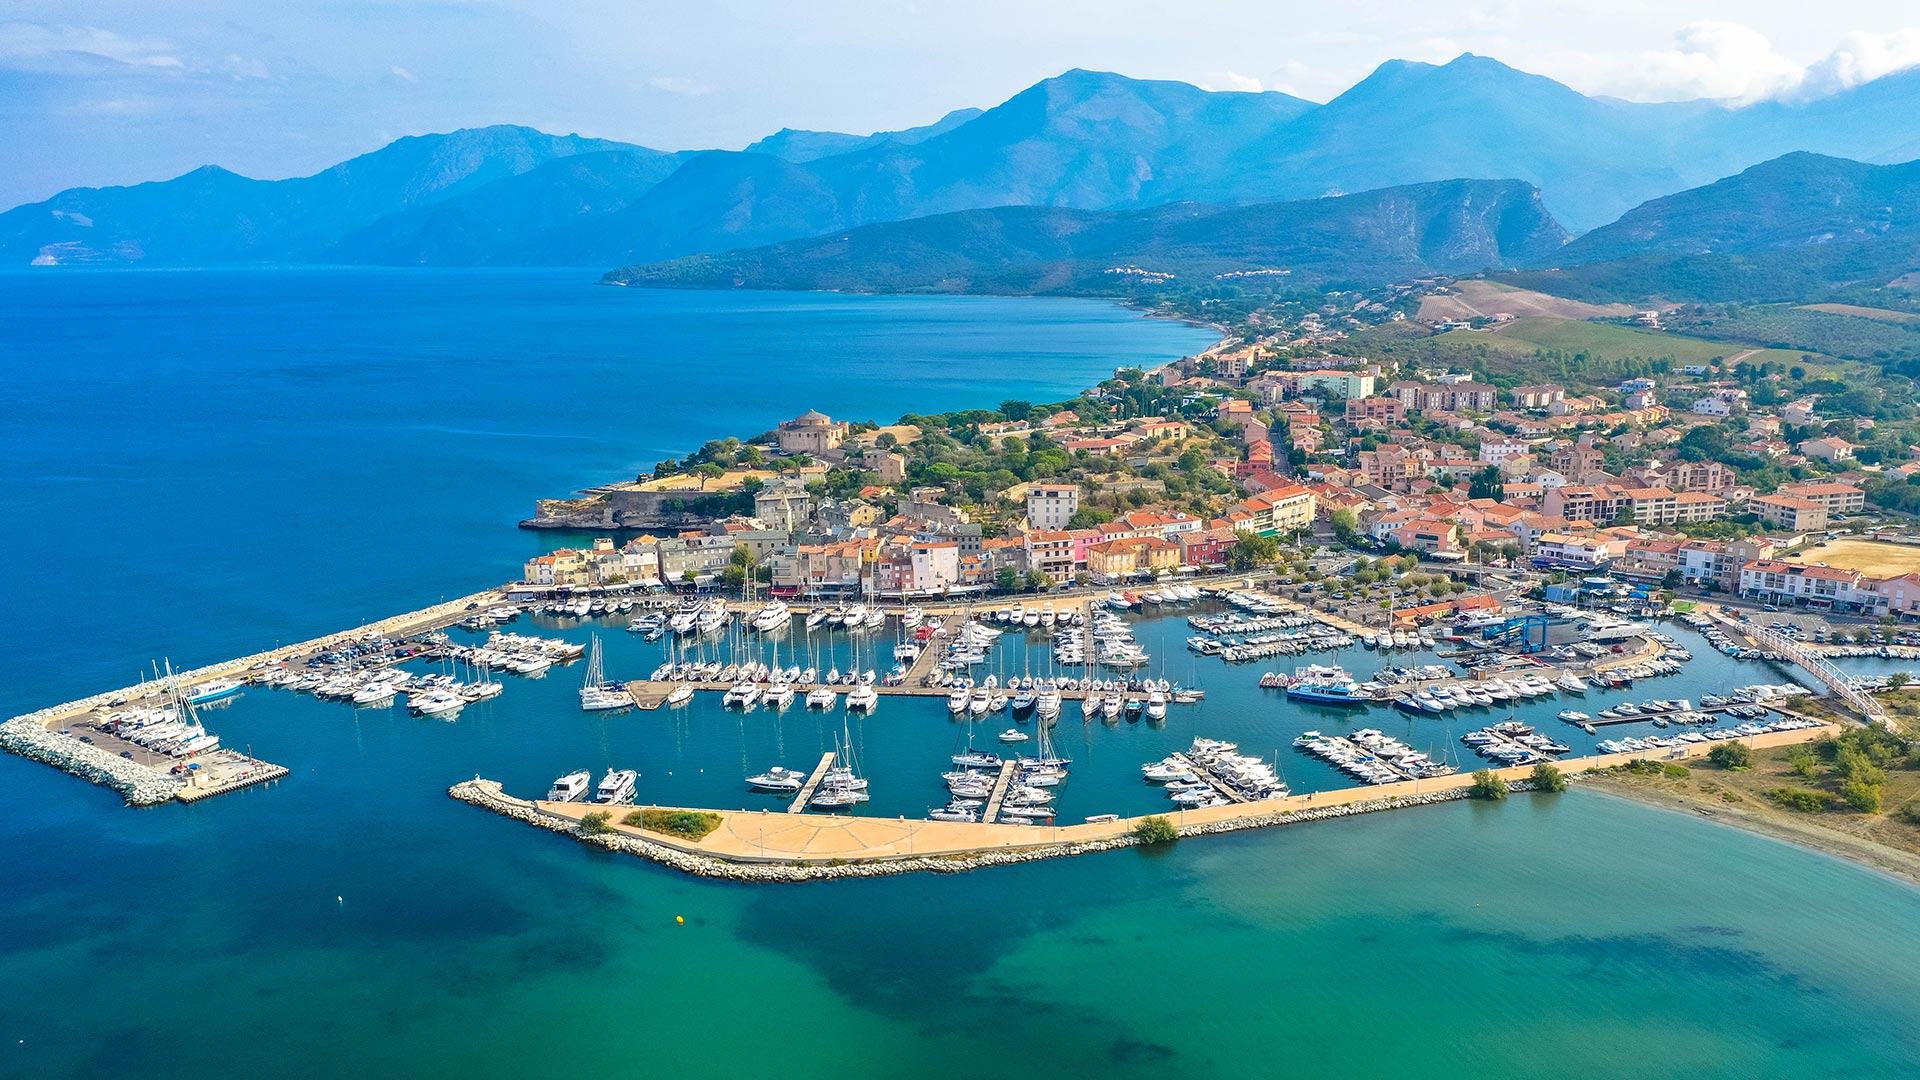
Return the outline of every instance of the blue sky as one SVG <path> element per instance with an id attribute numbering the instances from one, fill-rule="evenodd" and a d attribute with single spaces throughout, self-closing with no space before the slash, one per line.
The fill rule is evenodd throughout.
<path id="1" fill-rule="evenodd" d="M 737 147 L 783 126 L 863 132 L 925 123 L 958 106 L 990 106 L 1039 79 L 1078 66 L 1225 89 L 1278 89 L 1325 101 L 1389 58 L 1442 61 L 1471 50 L 1585 90 L 1648 101 L 1708 97 L 1742 101 L 1821 94 L 1920 62 L 1920 10 L 1888 0 L 1702 2 L 1627 0 L 1349 0 L 1341 5 L 1280 0 L 1069 0 L 578 1 L 574 0 L 267 0 L 9 0 L 0 7 L 0 142 L 10 166 L 0 172 L 0 207 L 45 197 L 64 187 L 160 179 L 212 162 L 262 178 L 304 174 L 404 135 L 507 121 L 670 148 Z"/>

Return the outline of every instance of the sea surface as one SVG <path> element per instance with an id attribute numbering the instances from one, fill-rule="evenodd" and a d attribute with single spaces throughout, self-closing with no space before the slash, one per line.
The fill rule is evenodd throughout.
<path id="1" fill-rule="evenodd" d="M 937 700 L 885 699 L 874 717 L 690 709 L 587 717 L 573 705 L 577 665 L 525 680 L 448 724 L 255 689 L 208 713 L 209 728 L 294 771 L 285 781 L 191 806 L 128 811 L 111 792 L 7 755 L 0 764 L 0 1077 L 625 1075 L 960 1078 L 1012 1072 L 1063 1077 L 1913 1077 L 1920 1062 L 1920 891 L 1846 863 L 1774 841 L 1588 792 L 1443 806 L 964 874 L 769 888 L 696 881 L 629 857 L 605 855 L 447 799 L 446 785 L 480 773 L 528 793 L 571 768 L 637 767 L 648 799 L 753 805 L 739 778 L 773 764 L 802 765 L 847 735 L 875 787 L 868 813 L 919 815 L 938 798 L 941 762 L 969 733 Z M 278 274 L 73 274 L 0 278 L 0 439 L 9 607 L 0 712 L 13 713 L 128 681 L 154 657 L 193 664 L 354 623 L 503 579 L 548 539 L 513 530 L 534 499 L 635 470 L 717 435 L 760 430 L 808 406 L 855 418 L 1067 394 L 1122 364 L 1151 363 L 1203 347 L 1209 335 L 1100 304 L 634 292 L 594 286 L 591 273 L 301 272 Z M 1295 707 L 1253 685 L 1263 665 L 1231 666 L 1184 652 L 1184 611 L 1139 620 L 1158 673 L 1209 691 L 1161 725 L 1060 722 L 1061 749 L 1076 758 L 1062 817 L 1164 807 L 1137 765 L 1207 734 L 1275 759 L 1297 791 L 1344 782 L 1289 746 L 1299 731 L 1374 726 L 1458 757 L 1458 734 L 1505 713 L 1429 719 Z M 1787 679 L 1775 668 L 1726 660 L 1675 626 L 1699 657 L 1686 674 L 1584 698 L 1580 709 Z M 646 675 L 662 651 L 606 622 L 535 618 L 511 629 L 604 644 L 611 676 Z M 890 636 L 779 637 L 782 657 L 885 668 Z M 1040 673 L 1048 660 L 1042 637 L 1007 635 L 982 673 Z M 1517 714 L 1574 743 L 1558 701 L 1520 706 Z M 1353 651 L 1335 657 L 1361 673 L 1430 656 Z M 727 655 L 772 652 L 773 641 L 711 643 Z"/>

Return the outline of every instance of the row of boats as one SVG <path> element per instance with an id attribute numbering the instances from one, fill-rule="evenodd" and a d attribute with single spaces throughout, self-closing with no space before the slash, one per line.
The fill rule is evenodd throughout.
<path id="1" fill-rule="evenodd" d="M 591 773 L 585 770 L 573 772 L 557 778 L 547 794 L 545 801 L 567 803 L 589 801 L 594 804 L 611 806 L 632 804 L 636 795 L 639 772 L 629 769 L 609 769 L 597 787 L 593 787 Z"/>
<path id="2" fill-rule="evenodd" d="M 1550 760 L 1557 756 L 1570 752 L 1570 747 L 1537 732 L 1531 725 L 1510 720 L 1461 735 L 1461 741 L 1481 756 L 1495 761 L 1504 766 L 1523 766 Z"/>
<path id="3" fill-rule="evenodd" d="M 1056 634 L 1052 640 L 1053 662 L 1064 667 L 1102 667 L 1115 670 L 1135 670 L 1151 662 L 1148 653 L 1137 641 L 1131 624 L 1109 611 L 1094 611 L 1087 625 L 1071 627 Z"/>
<path id="4" fill-rule="evenodd" d="M 1678 747 L 1687 744 L 1697 744 L 1731 740 L 1774 732 L 1805 729 L 1820 726 L 1819 722 L 1795 717 L 1785 717 L 1768 722 L 1749 722 L 1730 728 L 1717 728 L 1688 731 L 1674 736 L 1650 736 L 1600 741 L 1595 747 L 1603 753 L 1633 753 Z"/>
<path id="5" fill-rule="evenodd" d="M 1240 754 L 1236 743 L 1197 737 L 1186 751 L 1141 766 L 1145 782 L 1162 785 L 1170 800 L 1182 809 L 1195 809 L 1228 804 L 1237 801 L 1257 801 L 1285 796 L 1290 790 L 1277 774 L 1274 766 L 1256 756 Z M 1229 797 L 1229 791 L 1239 798 Z"/>
<path id="6" fill-rule="evenodd" d="M 1452 764 L 1434 761 L 1427 755 L 1376 729 L 1361 729 L 1342 736 L 1307 730 L 1292 742 L 1296 749 L 1325 761 L 1351 776 L 1368 784 L 1382 784 L 1450 775 L 1458 771 Z"/>
<path id="7" fill-rule="evenodd" d="M 92 722 L 95 729 L 153 752 L 178 759 L 186 759 L 219 749 L 221 738 L 207 731 L 192 707 L 177 699 L 169 704 L 154 706 L 135 706 L 114 711 Z"/>
<path id="8" fill-rule="evenodd" d="M 451 720 L 467 705 L 491 699 L 504 691 L 504 686 L 492 678 L 489 668 L 473 667 L 471 679 L 462 680 L 450 672 L 416 673 L 396 667 L 273 669 L 255 675 L 256 685 L 307 693 L 323 700 L 341 701 L 359 708 L 388 708 L 404 696 L 408 710 L 415 715 Z"/>

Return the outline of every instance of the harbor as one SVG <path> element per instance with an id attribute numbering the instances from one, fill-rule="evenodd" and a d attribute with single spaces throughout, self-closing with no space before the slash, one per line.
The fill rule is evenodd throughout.
<path id="1" fill-rule="evenodd" d="M 1532 655 L 1477 643 L 1477 627 L 1368 648 L 1359 636 L 1239 578 L 1146 602 L 1105 589 L 1050 598 L 1051 628 L 1005 601 L 935 607 L 875 606 L 848 630 L 845 603 L 769 609 L 767 601 L 603 600 L 598 614 L 578 600 L 518 599 L 496 589 L 335 635 L 116 691 L 16 720 L 113 762 L 107 771 L 136 776 L 107 786 L 191 802 L 284 778 L 291 766 L 272 762 L 275 730 L 249 721 L 291 707 L 366 723 L 392 717 L 447 725 L 532 715 L 564 745 L 569 728 L 603 741 L 572 761 L 542 753 L 512 785 L 546 784 L 555 766 L 636 769 L 643 804 L 719 807 L 772 795 L 813 816 L 912 816 L 1023 829 L 1148 813 L 1157 799 L 1182 809 L 1460 774 L 1489 744 L 1465 745 L 1450 716 L 1533 725 L 1556 751 L 1539 757 L 1592 756 L 1630 739 L 1659 751 L 1673 716 L 1625 700 L 1636 678 L 1670 677 L 1705 739 L 1728 707 L 1708 700 L 1710 692 L 1753 680 L 1735 670 L 1754 663 L 1712 650 L 1684 624 L 1630 624 L 1606 646 L 1567 642 Z M 1188 646 L 1197 623 L 1269 633 L 1274 619 L 1311 625 L 1319 662 L 1275 679 Z M 201 694 L 236 684 L 196 713 L 220 749 L 183 760 L 114 733 L 130 714 L 163 706 L 168 693 Z M 1274 775 L 1242 792 L 1193 758 L 1193 746 L 1226 740 L 1249 748 L 1240 754 Z M 810 762 L 844 756 L 843 773 L 860 787 L 796 800 L 797 787 L 820 770 L 783 771 L 802 752 Z M 676 612 L 725 609 L 710 630 L 671 631 Z M 1175 762 L 1168 790 L 1139 783 L 1141 762 Z M 1075 762 L 1005 770 L 1036 737 L 1048 746 L 1038 757 Z M 1447 691 L 1445 711 L 1408 710 L 1407 701 Z M 957 778 L 942 741 L 961 741 L 970 755 Z M 1010 747 L 1006 757 L 974 745 L 974 727 Z M 1301 754 L 1302 738 L 1319 735 L 1338 755 Z M 759 788 L 748 777 L 792 775 L 796 784 Z M 840 609 L 840 629 L 809 619 Z M 740 761 L 731 778 L 714 764 L 731 756 Z M 1586 714 L 1587 722 L 1553 721 L 1556 712 Z"/>

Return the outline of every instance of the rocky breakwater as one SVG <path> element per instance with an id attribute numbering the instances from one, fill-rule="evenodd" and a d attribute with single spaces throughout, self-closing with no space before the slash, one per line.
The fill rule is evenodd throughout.
<path id="1" fill-rule="evenodd" d="M 51 731 L 31 719 L 22 717 L 0 724 L 0 750 L 53 766 L 78 777 L 121 793 L 129 805 L 142 806 L 159 804 L 172 799 L 183 785 L 180 780 L 147 766 L 122 758 L 72 737 Z"/>

